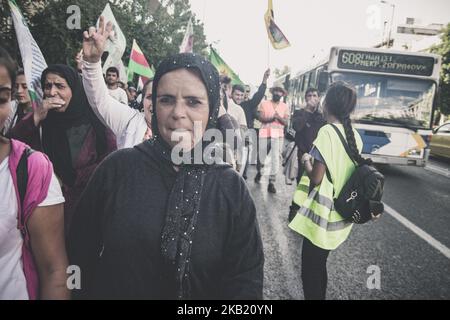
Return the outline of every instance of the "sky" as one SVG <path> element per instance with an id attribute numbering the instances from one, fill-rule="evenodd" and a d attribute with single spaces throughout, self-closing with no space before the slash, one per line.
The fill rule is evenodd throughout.
<path id="1" fill-rule="evenodd" d="M 260 84 L 265 69 L 269 66 L 273 72 L 277 68 L 282 69 L 286 64 L 294 73 L 314 65 L 327 56 L 332 46 L 371 47 L 380 42 L 382 38 L 384 21 L 388 21 L 387 26 L 388 30 L 392 14 L 392 6 L 373 0 L 273 0 L 273 6 L 275 21 L 292 45 L 288 49 L 276 50 L 269 44 L 263 17 L 267 9 L 267 0 L 190 0 L 192 10 L 203 23 L 208 44 L 212 43 L 224 60 L 240 77 L 242 81 L 255 85 Z M 394 34 L 397 24 L 405 24 L 407 16 L 418 19 L 421 25 L 436 23 L 446 24 L 450 22 L 450 0 L 389 0 L 389 3 L 395 5 L 393 29 Z M 274 76 L 269 77 L 269 83 L 273 82 Z"/>

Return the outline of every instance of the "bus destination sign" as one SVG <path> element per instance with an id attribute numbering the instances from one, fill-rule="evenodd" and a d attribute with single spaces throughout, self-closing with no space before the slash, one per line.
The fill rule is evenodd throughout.
<path id="1" fill-rule="evenodd" d="M 430 76 L 433 74 L 434 58 L 421 56 L 406 55 L 391 53 L 370 52 L 347 50 L 340 50 L 338 60 L 338 67 L 345 69 L 399 74 L 423 76 Z"/>

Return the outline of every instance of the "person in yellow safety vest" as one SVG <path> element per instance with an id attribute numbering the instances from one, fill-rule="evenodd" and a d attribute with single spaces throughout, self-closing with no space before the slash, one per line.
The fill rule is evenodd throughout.
<path id="1" fill-rule="evenodd" d="M 326 299 L 327 271 L 326 265 L 329 252 L 335 249 L 347 239 L 353 224 L 345 220 L 334 208 L 333 199 L 337 198 L 343 187 L 354 171 L 355 166 L 348 156 L 336 132 L 329 123 L 334 123 L 345 136 L 353 157 L 356 161 L 361 159 L 362 141 L 360 135 L 351 125 L 350 115 L 355 109 L 357 98 L 355 89 L 346 83 L 336 82 L 331 85 L 327 92 L 324 102 L 324 114 L 328 124 L 322 127 L 319 131 L 310 153 L 306 153 L 301 160 L 305 169 L 294 195 L 294 201 L 300 208 L 289 227 L 303 236 L 302 255 L 302 279 L 305 299 Z"/>

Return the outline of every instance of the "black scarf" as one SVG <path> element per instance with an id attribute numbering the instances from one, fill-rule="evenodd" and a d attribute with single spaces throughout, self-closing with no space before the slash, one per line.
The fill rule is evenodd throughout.
<path id="1" fill-rule="evenodd" d="M 200 208 L 204 177 L 211 166 L 204 164 L 189 164 L 195 162 L 190 162 L 180 166 L 169 196 L 167 207 L 165 224 L 161 236 L 161 253 L 167 265 L 167 271 L 175 289 L 178 299 L 190 299 L 190 256 L 193 236 L 195 231 Z M 163 162 L 165 166 L 172 166 L 171 155 L 171 149 L 160 135 L 157 123 L 157 94 L 158 84 L 162 76 L 168 72 L 183 68 L 197 70 L 207 90 L 209 105 L 209 119 L 206 129 L 217 128 L 217 121 L 219 109 L 219 76 L 215 67 L 208 61 L 196 54 L 184 54 L 175 55 L 162 61 L 157 70 L 154 79 L 152 100 L 155 112 L 153 114 L 152 122 L 153 138 L 147 142 L 153 146 L 153 150 Z M 203 151 L 208 143 L 202 140 L 199 144 Z M 191 153 L 189 159 L 193 161 L 193 153 Z"/>
<path id="2" fill-rule="evenodd" d="M 72 97 L 65 112 L 57 112 L 53 110 L 49 111 L 47 117 L 42 123 L 42 140 L 44 152 L 48 155 L 54 166 L 56 174 L 62 179 L 63 183 L 69 186 L 73 186 L 76 179 L 75 163 L 72 163 L 72 157 L 69 142 L 68 130 L 73 127 L 79 126 L 83 124 L 87 124 L 95 130 L 97 158 L 105 155 L 107 151 L 107 145 L 106 128 L 94 114 L 89 104 L 78 72 L 69 66 L 55 64 L 57 65 L 51 65 L 43 71 L 41 79 L 43 89 L 44 88 L 46 75 L 50 73 L 59 75 L 66 80 L 72 92 Z"/>

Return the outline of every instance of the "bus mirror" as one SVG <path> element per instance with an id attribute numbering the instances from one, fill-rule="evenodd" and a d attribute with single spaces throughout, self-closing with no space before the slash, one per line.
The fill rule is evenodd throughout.
<path id="1" fill-rule="evenodd" d="M 328 72 L 324 71 L 323 71 L 319 74 L 318 85 L 318 91 L 321 93 L 325 92 L 327 90 L 328 84 L 329 76 Z"/>

